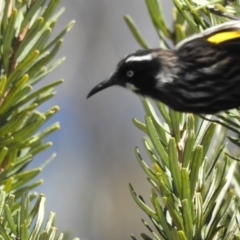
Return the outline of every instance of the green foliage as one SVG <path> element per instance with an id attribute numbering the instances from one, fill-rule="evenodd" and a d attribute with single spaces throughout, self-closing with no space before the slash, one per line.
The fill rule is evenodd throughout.
<path id="1" fill-rule="evenodd" d="M 0 208 L 1 223 L 0 228 L 0 239 L 6 240 L 17 239 L 26 239 L 33 240 L 37 239 L 42 240 L 46 239 L 53 240 L 64 240 L 64 234 L 58 234 L 57 229 L 55 226 L 56 214 L 51 212 L 48 217 L 46 222 L 44 225 L 45 205 L 46 199 L 44 195 L 39 195 L 33 207 L 30 209 L 30 201 L 37 196 L 35 194 L 29 195 L 25 192 L 23 193 L 22 198 L 20 202 L 14 202 L 15 198 L 14 195 L 10 194 L 7 195 L 4 191 L 0 191 L 0 197 L 1 201 Z M 77 240 L 76 238 L 73 240 Z M 28 230 L 31 229 L 31 231 Z"/>
<path id="2" fill-rule="evenodd" d="M 73 22 L 69 23 L 59 35 L 50 42 L 48 40 L 57 20 L 58 15 L 62 12 L 62 8 L 56 15 L 51 16 L 58 4 L 58 1 L 51 1 L 46 5 L 44 5 L 45 1 L 28 1 L 18 2 L 10 1 L 5 1 L 5 5 L 0 10 L 2 13 L 1 36 L 0 66 L 1 68 L 0 81 L 0 120 L 1 124 L 0 131 L 0 166 L 1 170 L 0 177 L 2 186 L 5 191 L 15 194 L 17 189 L 22 186 L 41 171 L 41 169 L 34 170 L 26 173 L 18 173 L 24 166 L 30 162 L 35 155 L 52 145 L 50 142 L 46 143 L 43 141 L 46 136 L 59 128 L 58 122 L 40 132 L 37 132 L 40 127 L 59 110 L 59 106 L 55 106 L 43 113 L 36 110 L 38 106 L 54 96 L 54 87 L 62 83 L 62 80 L 59 80 L 33 91 L 33 86 L 47 74 L 59 65 L 63 60 L 63 58 L 50 63 L 62 44 L 61 37 L 72 27 Z M 25 176 L 28 176 L 28 180 Z"/>
<path id="3" fill-rule="evenodd" d="M 147 99 L 142 99 L 146 114 L 144 123 L 133 118 L 134 125 L 147 135 L 144 139 L 144 145 L 150 160 L 150 164 L 143 160 L 138 149 L 135 149 L 136 158 L 145 173 L 152 188 L 151 199 L 151 206 L 147 205 L 142 196 L 138 196 L 132 186 L 129 185 L 130 191 L 136 203 L 150 217 L 151 227 L 144 219 L 142 222 L 150 232 L 150 236 L 144 233 L 140 234 L 143 239 L 175 240 L 220 239 L 225 240 L 240 239 L 239 223 L 240 219 L 239 205 L 240 191 L 239 162 L 233 160 L 239 159 L 237 155 L 227 149 L 227 139 L 239 147 L 240 143 L 239 137 L 240 122 L 239 111 L 235 109 L 212 116 L 200 116 L 176 112 L 167 108 L 163 103 L 156 103 L 155 108 Z M 229 1 L 228 5 L 223 5 L 223 1 L 172 0 L 175 6 L 173 10 L 173 31 L 168 27 L 165 21 L 160 1 L 156 0 L 145 0 L 154 26 L 160 39 L 160 47 L 167 48 L 169 40 L 174 45 L 189 35 L 238 16 L 240 12 L 240 3 L 236 1 Z M 144 49 L 149 46 L 130 16 L 124 16 L 127 24 L 138 42 Z M 233 130 L 237 136 L 228 136 L 227 129 Z M 157 231 L 152 230 L 153 225 Z M 136 239 L 133 235 L 131 239 Z"/>
<path id="4" fill-rule="evenodd" d="M 55 95 L 54 88 L 63 82 L 61 79 L 47 85 L 40 87 L 35 86 L 39 81 L 63 62 L 64 58 L 53 60 L 55 56 L 62 44 L 62 37 L 72 28 L 74 21 L 70 22 L 57 36 L 51 37 L 52 32 L 57 22 L 59 16 L 63 13 L 64 9 L 62 8 L 56 11 L 59 0 L 36 0 L 21 1 L 15 0 L 8 0 L 0 2 L 0 189 L 0 239 L 37 239 L 41 240 L 46 239 L 52 240 L 57 239 L 63 239 L 63 234 L 57 234 L 57 229 L 55 226 L 55 213 L 50 213 L 44 228 L 44 213 L 45 197 L 41 194 L 31 210 L 29 203 L 36 197 L 36 193 L 26 193 L 41 184 L 43 180 L 38 180 L 34 182 L 29 182 L 34 178 L 42 171 L 42 167 L 30 170 L 25 170 L 25 166 L 33 159 L 35 155 L 51 146 L 52 142 L 45 142 L 45 137 L 60 128 L 58 122 L 46 127 L 45 123 L 59 110 L 59 106 L 54 106 L 45 112 L 40 112 L 37 108 Z M 33 87 L 38 87 L 34 91 Z M 44 130 L 39 131 L 40 128 Z"/>
<path id="5" fill-rule="evenodd" d="M 236 161 L 229 161 L 229 157 L 222 152 L 226 152 L 225 143 L 226 130 L 223 126 L 217 125 L 206 120 L 202 121 L 199 117 L 191 114 L 183 114 L 169 110 L 161 103 L 157 103 L 158 115 L 148 100 L 142 100 L 147 114 L 144 123 L 134 120 L 134 124 L 148 135 L 144 140 L 144 144 L 153 168 L 152 170 L 142 158 L 138 149 L 135 149 L 135 154 L 138 161 L 148 178 L 148 180 L 152 187 L 151 202 L 154 207 L 148 207 L 142 197 L 137 195 L 130 184 L 130 190 L 134 199 L 141 209 L 147 213 L 158 232 L 158 235 L 152 231 L 155 239 L 228 239 L 231 233 L 233 235 L 238 233 L 238 222 L 240 215 L 237 209 L 238 205 L 233 193 L 231 177 L 237 167 Z M 218 145 L 211 149 L 211 144 L 218 136 Z M 163 125 L 158 117 L 159 114 L 167 120 Z M 142 239 L 152 239 L 144 234 Z M 217 133 L 223 131 L 225 134 L 220 135 Z M 144 225 L 150 228 L 144 220 Z"/>

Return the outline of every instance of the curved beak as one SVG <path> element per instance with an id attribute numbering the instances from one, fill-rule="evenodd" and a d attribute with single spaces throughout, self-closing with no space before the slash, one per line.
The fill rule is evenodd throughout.
<path id="1" fill-rule="evenodd" d="M 87 98 L 88 98 L 100 91 L 114 85 L 117 85 L 116 77 L 115 79 L 113 75 L 109 80 L 106 80 L 102 82 L 96 86 L 88 93 Z"/>

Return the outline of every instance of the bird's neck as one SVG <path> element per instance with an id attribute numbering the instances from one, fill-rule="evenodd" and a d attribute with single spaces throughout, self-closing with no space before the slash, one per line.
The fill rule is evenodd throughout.
<path id="1" fill-rule="evenodd" d="M 161 70 L 156 77 L 158 81 L 157 82 L 157 88 L 161 88 L 162 85 L 168 84 L 172 84 L 177 78 L 178 74 L 180 70 L 178 64 L 178 58 L 174 51 L 170 50 L 162 49 L 161 50 L 158 57 L 161 63 Z"/>

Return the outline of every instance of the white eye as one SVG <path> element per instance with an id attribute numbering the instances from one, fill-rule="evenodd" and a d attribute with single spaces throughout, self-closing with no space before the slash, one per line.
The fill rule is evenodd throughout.
<path id="1" fill-rule="evenodd" d="M 126 73 L 127 77 L 133 77 L 134 73 L 134 71 L 130 70 L 129 69 Z"/>

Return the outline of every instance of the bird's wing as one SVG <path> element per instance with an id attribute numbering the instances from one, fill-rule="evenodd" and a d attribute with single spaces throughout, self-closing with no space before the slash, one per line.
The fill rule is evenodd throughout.
<path id="1" fill-rule="evenodd" d="M 183 46 L 188 43 L 194 40 L 196 40 L 200 38 L 204 38 L 205 39 L 209 42 L 215 44 L 226 43 L 230 41 L 237 40 L 240 42 L 240 22 L 239 20 L 237 21 L 231 21 L 212 27 L 207 29 L 202 32 L 189 37 L 182 41 L 180 43 L 176 45 L 175 49 L 178 50 Z"/>

